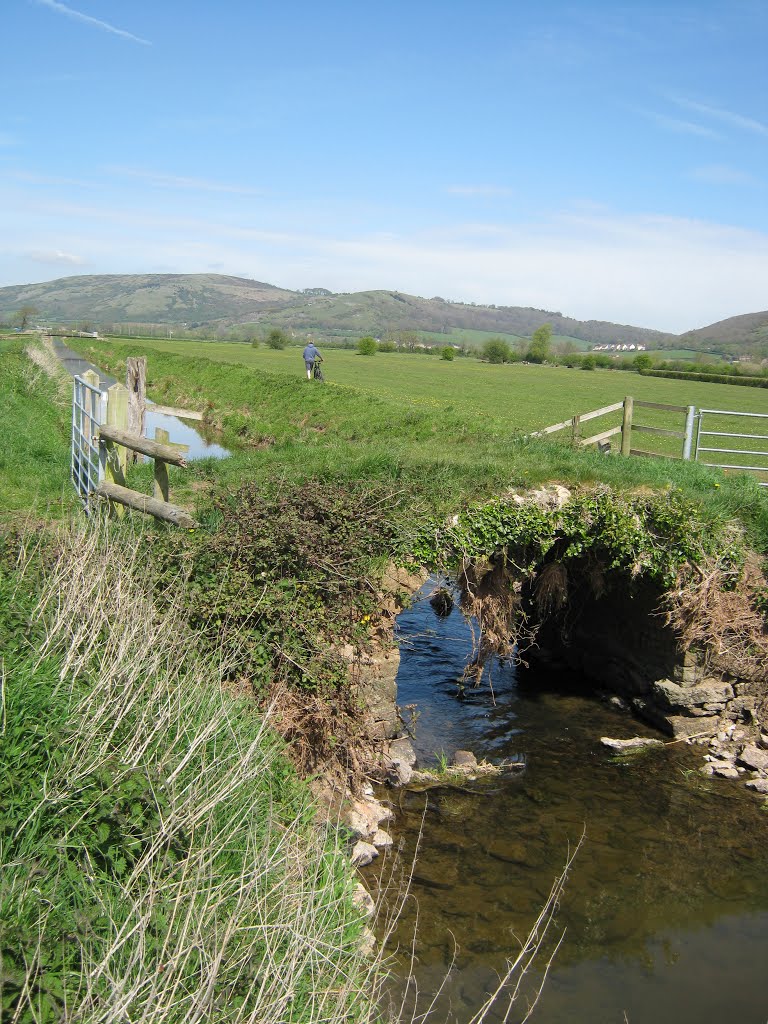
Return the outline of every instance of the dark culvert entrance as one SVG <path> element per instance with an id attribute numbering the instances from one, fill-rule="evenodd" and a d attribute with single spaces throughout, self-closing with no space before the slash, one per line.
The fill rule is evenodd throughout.
<path id="1" fill-rule="evenodd" d="M 698 684 L 692 664 L 676 653 L 673 634 L 655 612 L 657 597 L 650 588 L 623 592 L 608 581 L 558 579 L 553 569 L 544 589 L 518 590 L 529 635 L 537 602 L 546 619 L 526 657 L 527 667 L 497 657 L 492 648 L 503 649 L 503 638 L 482 650 L 479 625 L 443 600 L 435 610 L 429 601 L 440 581 L 431 580 L 398 619 L 401 659 L 397 700 L 411 726 L 420 766 L 435 766 L 458 749 L 471 750 L 480 760 L 524 764 L 521 770 L 483 778 L 418 783 L 395 794 L 393 832 L 401 845 L 403 866 L 416 856 L 412 894 L 395 933 L 403 951 L 396 988 L 423 1012 L 435 997 L 434 1021 L 472 1023 L 534 922 L 569 853 L 586 832 L 550 934 L 508 1020 L 522 1020 L 556 940 L 565 931 L 533 1018 L 544 1022 L 645 1021 L 717 1020 L 722 1016 L 756 1023 L 765 1019 L 765 950 L 768 937 L 768 845 L 764 841 L 766 822 L 758 801 L 736 781 L 706 779 L 700 772 L 702 748 L 672 741 L 633 757 L 618 757 L 599 743 L 602 736 L 672 738 L 651 725 L 663 705 L 666 718 L 708 719 L 681 707 L 652 689 L 661 679 L 683 690 Z M 488 606 L 485 629 L 502 628 L 501 612 Z M 406 955 L 416 928 L 415 963 Z M 450 589 L 458 606 L 464 580 Z M 492 593 L 499 580 L 485 579 L 485 592 Z M 488 1014 L 487 1021 L 505 1020 L 502 1010 Z M 635 717 L 621 708 L 633 703 Z M 376 862 L 369 871 L 387 872 Z"/>

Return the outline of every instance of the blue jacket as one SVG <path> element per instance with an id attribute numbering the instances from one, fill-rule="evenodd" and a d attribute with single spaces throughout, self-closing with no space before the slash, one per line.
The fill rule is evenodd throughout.
<path id="1" fill-rule="evenodd" d="M 303 357 L 305 361 L 313 361 L 320 355 L 319 351 L 313 343 L 309 343 L 305 348 L 303 352 Z"/>

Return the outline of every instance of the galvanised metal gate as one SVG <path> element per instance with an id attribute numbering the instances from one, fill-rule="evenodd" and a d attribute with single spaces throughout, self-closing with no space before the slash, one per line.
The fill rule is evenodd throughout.
<path id="1" fill-rule="evenodd" d="M 711 417 L 709 426 L 720 427 L 732 424 L 730 420 L 720 420 L 721 417 L 740 417 L 749 421 L 745 427 L 754 426 L 756 430 L 768 429 L 768 414 L 741 412 L 711 409 L 699 409 L 698 414 L 696 453 L 696 460 L 705 465 L 723 469 L 755 473 L 759 475 L 758 484 L 762 487 L 768 487 L 768 445 L 753 448 L 747 446 L 752 442 L 768 442 L 768 434 L 752 432 L 743 433 L 721 429 L 704 429 L 705 416 Z M 734 439 L 730 441 L 722 441 L 721 444 L 739 442 L 736 447 L 714 447 L 700 444 L 702 438 Z M 727 462 L 717 461 L 705 461 L 700 458 L 701 452 L 713 455 L 726 455 L 734 457 Z M 759 465 L 749 464 L 756 462 L 756 457 L 761 460 Z"/>
<path id="2" fill-rule="evenodd" d="M 80 376 L 74 376 L 74 385 L 72 429 L 71 468 L 72 480 L 84 505 L 88 508 L 88 498 L 97 488 L 104 475 L 103 461 L 100 457 L 99 428 L 106 418 L 106 397 L 100 390 L 97 374 L 88 372 L 89 381 Z"/>

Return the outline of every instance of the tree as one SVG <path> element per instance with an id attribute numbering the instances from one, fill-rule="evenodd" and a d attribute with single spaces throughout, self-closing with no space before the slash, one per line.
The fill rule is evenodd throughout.
<path id="1" fill-rule="evenodd" d="M 482 351 L 482 356 L 486 361 L 496 364 L 500 364 L 511 361 L 512 357 L 512 353 L 509 344 L 503 339 L 499 337 L 495 337 L 488 340 L 483 344 Z"/>
<path id="2" fill-rule="evenodd" d="M 541 363 L 545 362 L 549 354 L 552 335 L 552 328 L 549 323 L 545 323 L 535 330 L 532 336 L 527 355 L 528 360 L 535 363 Z"/>
<path id="3" fill-rule="evenodd" d="M 266 342 L 269 347 L 276 350 L 281 350 L 286 348 L 289 342 L 287 334 L 281 329 L 277 327 L 273 327 L 268 330 L 266 337 Z"/>
<path id="4" fill-rule="evenodd" d="M 441 349 L 441 359 L 447 361 L 453 361 L 455 357 L 455 351 L 451 346 L 447 346 Z"/>
<path id="5" fill-rule="evenodd" d="M 634 357 L 632 362 L 635 369 L 639 371 L 651 369 L 653 365 L 653 359 L 648 353 L 641 353 Z"/>
<path id="6" fill-rule="evenodd" d="M 25 305 L 13 316 L 13 322 L 22 330 L 26 330 L 29 324 L 30 320 L 38 314 L 38 309 L 32 305 Z"/>
<path id="7" fill-rule="evenodd" d="M 377 342 L 372 336 L 365 336 L 358 339 L 357 347 L 359 354 L 369 356 L 374 355 L 377 351 Z"/>

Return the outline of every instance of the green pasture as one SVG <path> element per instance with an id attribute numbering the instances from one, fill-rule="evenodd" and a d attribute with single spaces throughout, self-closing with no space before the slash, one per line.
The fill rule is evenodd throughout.
<path id="1" fill-rule="evenodd" d="M 470 358 L 445 362 L 438 357 L 398 353 L 380 353 L 367 357 L 348 350 L 327 350 L 324 369 L 328 382 L 414 406 L 452 413 L 476 423 L 486 423 L 510 433 L 526 433 L 622 400 L 625 395 L 655 403 L 768 413 L 768 393 L 764 390 L 712 383 L 644 377 L 629 371 L 605 370 L 587 371 L 562 367 L 517 364 L 491 365 Z M 142 351 L 197 357 L 295 377 L 298 386 L 306 383 L 301 352 L 297 347 L 280 350 L 236 344 L 213 345 L 207 342 L 153 340 L 140 342 Z M 682 429 L 682 415 L 646 410 L 643 415 L 648 425 Z M 599 420 L 595 432 L 603 425 Z"/>

